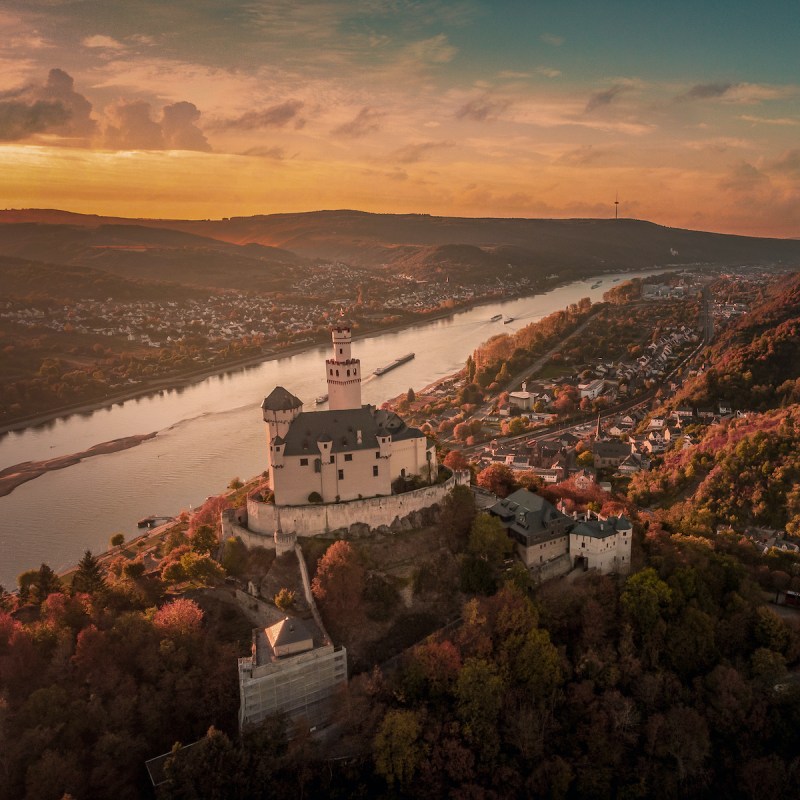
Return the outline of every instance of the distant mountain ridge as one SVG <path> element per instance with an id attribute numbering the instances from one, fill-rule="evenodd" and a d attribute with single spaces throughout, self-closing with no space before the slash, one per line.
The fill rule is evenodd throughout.
<path id="1" fill-rule="evenodd" d="M 133 246 L 137 242 L 161 248 L 162 262 L 168 249 L 181 248 L 229 259 L 224 275 L 208 263 L 196 282 L 219 281 L 242 283 L 230 276 L 238 269 L 251 279 L 253 263 L 295 265 L 309 259 L 344 262 L 355 266 L 404 272 L 421 277 L 448 276 L 470 278 L 517 274 L 534 278 L 558 272 L 563 278 L 585 276 L 607 270 L 646 268 L 699 263 L 713 265 L 776 264 L 800 267 L 800 240 L 759 238 L 664 227 L 651 222 L 629 219 L 521 219 L 440 217 L 418 214 L 377 214 L 348 210 L 276 214 L 208 220 L 125 219 L 42 209 L 0 211 L 0 254 L 56 262 L 62 259 L 46 252 L 49 243 L 65 252 L 83 236 L 83 254 L 72 253 L 69 261 L 138 277 L 153 277 L 145 271 L 134 272 L 135 257 L 112 256 L 110 239 Z M 13 246 L 7 241 L 21 236 L 21 225 L 36 225 L 40 242 Z M 186 276 L 159 269 L 166 279 L 184 281 Z"/>

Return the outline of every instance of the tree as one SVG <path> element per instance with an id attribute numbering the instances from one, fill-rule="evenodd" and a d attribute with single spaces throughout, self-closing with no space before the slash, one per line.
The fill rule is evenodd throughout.
<path id="1" fill-rule="evenodd" d="M 414 390 L 410 387 L 408 390 L 406 397 L 406 400 L 409 405 L 415 402 L 416 396 Z"/>
<path id="2" fill-rule="evenodd" d="M 487 562 L 492 569 L 496 569 L 513 550 L 513 543 L 499 519 L 486 513 L 479 513 L 472 524 L 468 544 L 468 553 Z"/>
<path id="3" fill-rule="evenodd" d="M 577 464 L 582 467 L 594 467 L 594 457 L 593 453 L 589 450 L 584 450 L 577 458 Z"/>
<path id="4" fill-rule="evenodd" d="M 471 658 L 466 661 L 459 674 L 456 685 L 456 703 L 457 713 L 463 724 L 465 737 L 480 751 L 484 762 L 491 762 L 499 750 L 498 720 L 503 700 L 503 682 L 493 663 L 480 658 Z"/>
<path id="5" fill-rule="evenodd" d="M 86 550 L 78 565 L 78 567 L 73 577 L 71 587 L 73 593 L 78 592 L 84 592 L 91 595 L 102 593 L 106 588 L 105 580 L 102 572 L 100 569 L 97 558 L 93 556 L 90 550 Z"/>
<path id="6" fill-rule="evenodd" d="M 421 742 L 422 724 L 420 713 L 412 710 L 395 709 L 387 711 L 374 742 L 375 771 L 384 778 L 390 786 L 396 783 L 403 787 L 408 787 L 419 769 L 425 756 L 424 744 Z"/>
<path id="7" fill-rule="evenodd" d="M 194 532 L 191 538 L 191 545 L 193 550 L 202 554 L 210 554 L 218 547 L 218 538 L 214 529 L 211 525 L 205 524 L 199 526 Z"/>
<path id="8" fill-rule="evenodd" d="M 241 479 L 237 476 L 230 480 L 228 487 L 229 490 L 234 491 L 241 489 L 244 485 Z"/>
<path id="9" fill-rule="evenodd" d="M 193 634 L 201 629 L 204 613 L 197 604 L 192 600 L 184 598 L 179 598 L 163 605 L 153 616 L 153 624 L 155 628 L 167 634 L 184 635 Z"/>
<path id="10" fill-rule="evenodd" d="M 454 471 L 461 471 L 469 469 L 469 462 L 461 450 L 450 450 L 447 454 L 442 462 L 444 466 Z"/>
<path id="11" fill-rule="evenodd" d="M 20 598 L 25 602 L 31 602 L 42 603 L 52 593 L 61 591 L 63 587 L 61 581 L 51 568 L 43 562 L 38 570 L 30 570 L 21 574 L 18 579 L 20 590 Z"/>
<path id="12" fill-rule="evenodd" d="M 224 542 L 221 562 L 224 569 L 230 574 L 236 576 L 242 576 L 247 565 L 247 548 L 239 537 L 230 537 Z"/>
<path id="13" fill-rule="evenodd" d="M 348 542 L 341 540 L 333 543 L 319 560 L 316 574 L 312 583 L 312 592 L 317 600 L 336 611 L 354 610 L 360 605 L 365 583 L 365 571 L 355 550 Z"/>
<path id="14" fill-rule="evenodd" d="M 284 587 L 280 589 L 274 598 L 274 603 L 279 610 L 284 611 L 289 609 L 294 605 L 295 599 L 295 592 Z"/>
<path id="15" fill-rule="evenodd" d="M 516 487 L 516 483 L 514 475 L 511 469 L 507 464 L 496 463 L 488 466 L 477 475 L 476 480 L 477 485 L 488 490 L 502 498 L 507 497 Z"/>
<path id="16" fill-rule="evenodd" d="M 124 543 L 125 537 L 123 533 L 116 533 L 111 536 L 110 540 L 110 544 L 111 548 L 120 546 Z"/>

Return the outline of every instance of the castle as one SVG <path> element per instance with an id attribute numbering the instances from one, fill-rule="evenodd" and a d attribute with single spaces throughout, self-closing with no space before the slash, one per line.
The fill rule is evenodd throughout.
<path id="1" fill-rule="evenodd" d="M 362 526 L 372 529 L 395 526 L 403 519 L 440 502 L 455 485 L 469 483 L 469 472 L 457 473 L 441 482 L 435 446 L 419 429 L 408 426 L 396 413 L 361 403 L 362 369 L 360 359 L 353 357 L 351 324 L 342 317 L 332 325 L 332 356 L 325 360 L 329 410 L 304 412 L 302 401 L 282 386 L 277 386 L 262 403 L 269 457 L 268 468 L 269 482 L 274 496 L 271 503 L 251 495 L 247 505 L 247 531 L 235 531 L 249 544 L 264 543 L 262 536 L 273 537 L 279 552 L 293 547 L 294 538 Z M 415 478 L 416 489 L 406 492 L 406 483 Z"/>
<path id="2" fill-rule="evenodd" d="M 438 468 L 435 447 L 419 429 L 408 427 L 397 414 L 361 403 L 361 363 L 351 352 L 351 325 L 341 318 L 332 328 L 333 357 L 326 360 L 329 411 L 302 412 L 302 401 L 280 386 L 276 387 L 264 401 L 262 407 L 269 449 L 269 477 L 276 505 L 297 505 L 313 502 L 329 503 L 391 494 L 393 480 L 419 474 L 429 482 L 437 476 Z"/>

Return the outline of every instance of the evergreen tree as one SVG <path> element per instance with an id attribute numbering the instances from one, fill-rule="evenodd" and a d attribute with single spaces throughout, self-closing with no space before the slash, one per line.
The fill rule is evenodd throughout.
<path id="1" fill-rule="evenodd" d="M 48 564 L 42 563 L 38 571 L 31 587 L 33 591 L 31 599 L 37 602 L 41 603 L 51 594 L 61 591 L 63 587 L 61 581 Z"/>
<path id="2" fill-rule="evenodd" d="M 93 595 L 101 593 L 106 589 L 106 583 L 102 572 L 100 569 L 97 558 L 92 554 L 90 550 L 86 550 L 78 565 L 78 568 L 73 578 L 72 585 L 72 593 L 83 592 Z"/>

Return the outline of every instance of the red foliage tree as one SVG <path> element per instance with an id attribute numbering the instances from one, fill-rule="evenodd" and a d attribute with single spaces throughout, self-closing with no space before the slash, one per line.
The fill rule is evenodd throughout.
<path id="1" fill-rule="evenodd" d="M 516 482 L 513 472 L 509 466 L 505 464 L 497 463 L 488 466 L 477 475 L 476 481 L 478 485 L 492 492 L 500 497 L 507 497 L 516 487 Z"/>
<path id="2" fill-rule="evenodd" d="M 312 583 L 312 591 L 316 599 L 335 611 L 353 610 L 359 606 L 365 585 L 365 571 L 356 552 L 348 542 L 341 540 L 332 544 L 318 562 L 317 572 Z"/>
<path id="3" fill-rule="evenodd" d="M 153 618 L 153 626 L 165 633 L 182 635 L 194 633 L 199 630 L 202 624 L 203 612 L 194 601 L 183 598 L 179 598 L 164 605 L 156 612 Z"/>

